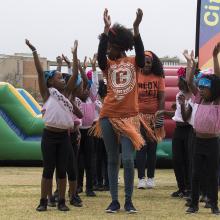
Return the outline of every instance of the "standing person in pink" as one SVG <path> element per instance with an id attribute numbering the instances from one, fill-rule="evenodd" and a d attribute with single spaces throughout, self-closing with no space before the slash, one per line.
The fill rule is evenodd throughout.
<path id="1" fill-rule="evenodd" d="M 219 145 L 220 123 L 220 80 L 219 76 L 220 74 L 220 70 L 218 61 L 217 57 L 220 51 L 220 43 L 213 49 L 214 67 L 215 74 L 211 75 L 205 75 L 197 80 L 197 87 L 193 81 L 195 70 L 195 62 L 193 58 L 187 54 L 184 55 L 187 59 L 187 82 L 191 90 L 198 98 L 197 102 L 192 105 L 192 109 L 193 125 L 196 135 L 195 142 L 195 148 L 193 158 L 192 187 L 192 200 L 190 206 L 186 212 L 189 213 L 193 213 L 198 212 L 199 208 L 198 204 L 199 200 L 199 191 L 201 180 L 201 175 L 203 171 L 201 168 L 204 163 L 207 169 L 208 193 L 208 198 L 210 199 L 211 209 L 212 213 L 218 215 L 220 214 L 218 206 L 218 180 L 219 158 Z"/>

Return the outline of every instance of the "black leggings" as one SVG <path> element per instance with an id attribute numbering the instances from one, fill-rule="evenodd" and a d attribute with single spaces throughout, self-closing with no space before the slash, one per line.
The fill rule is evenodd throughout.
<path id="1" fill-rule="evenodd" d="M 147 160 L 147 177 L 150 178 L 154 178 L 156 163 L 156 159 L 157 159 L 156 155 L 157 147 L 157 142 L 153 141 L 151 141 L 147 138 L 146 133 L 143 127 L 141 125 L 141 133 L 146 143 L 140 150 L 136 152 L 136 163 L 138 174 L 138 178 L 141 179 L 145 177 L 145 172 L 146 162 Z"/>
<path id="2" fill-rule="evenodd" d="M 97 180 L 96 184 L 99 185 L 103 185 L 103 184 L 107 186 L 109 185 L 108 177 L 107 166 L 107 155 L 103 139 L 99 138 L 94 138 L 94 145 L 96 149 L 96 180 Z"/>
<path id="3" fill-rule="evenodd" d="M 199 191 L 201 180 L 202 174 L 204 171 L 203 167 L 206 165 L 207 183 L 207 193 L 209 198 L 212 205 L 213 206 L 217 205 L 218 201 L 218 178 L 219 156 L 219 142 L 218 138 L 213 138 L 205 139 L 196 137 L 195 152 L 193 158 L 193 165 L 192 186 L 192 204 L 194 205 L 198 205 L 199 195 Z"/>
<path id="4" fill-rule="evenodd" d="M 69 161 L 68 159 L 67 170 L 68 180 L 71 181 L 76 181 L 77 179 L 77 155 L 78 151 L 77 140 L 77 133 L 75 132 L 76 133 L 71 133 L 70 137 L 71 141 L 71 143 L 72 147 L 70 148 Z"/>
<path id="5" fill-rule="evenodd" d="M 190 174 L 189 170 L 190 168 L 189 145 L 191 145 L 190 137 L 192 136 L 192 126 L 189 125 L 185 126 L 177 126 L 174 133 L 172 141 L 172 146 L 173 166 L 176 179 L 179 190 L 183 191 L 186 190 L 190 190 Z"/>
<path id="6" fill-rule="evenodd" d="M 43 178 L 50 179 L 54 178 L 53 177 L 54 170 L 56 167 L 57 172 L 57 176 L 60 180 L 61 179 L 65 178 L 66 176 L 67 163 L 71 146 L 70 140 L 67 131 L 65 132 L 55 132 L 44 129 L 43 131 L 41 144 L 41 148 L 43 159 Z"/>
<path id="7" fill-rule="evenodd" d="M 93 158 L 94 152 L 94 142 L 93 137 L 88 134 L 88 130 L 90 129 L 80 129 L 81 135 L 81 139 L 79 151 L 78 156 L 78 178 L 77 183 L 78 181 L 78 186 L 83 186 L 83 182 L 84 170 L 85 167 L 86 175 L 86 189 L 87 191 L 91 191 L 93 188 L 93 180 L 94 166 L 93 162 L 94 162 Z"/>

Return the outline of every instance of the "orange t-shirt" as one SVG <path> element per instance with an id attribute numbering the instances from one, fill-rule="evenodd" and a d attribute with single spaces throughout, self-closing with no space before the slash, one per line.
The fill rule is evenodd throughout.
<path id="1" fill-rule="evenodd" d="M 138 114 L 138 102 L 137 79 L 137 73 L 138 67 L 136 66 L 135 57 L 123 57 L 125 58 L 118 59 L 114 61 L 108 59 L 107 69 L 103 73 L 107 80 L 107 95 L 104 100 L 103 106 L 100 113 L 100 118 L 106 117 L 113 118 L 123 118 L 130 117 L 134 116 Z"/>
<path id="2" fill-rule="evenodd" d="M 145 75 L 141 73 L 141 74 L 138 75 L 138 98 L 139 108 L 139 112 L 143 113 L 154 114 L 158 109 L 158 104 L 159 106 L 158 99 L 158 92 L 163 92 L 165 89 L 165 83 L 164 78 L 157 76 L 153 74 Z"/>

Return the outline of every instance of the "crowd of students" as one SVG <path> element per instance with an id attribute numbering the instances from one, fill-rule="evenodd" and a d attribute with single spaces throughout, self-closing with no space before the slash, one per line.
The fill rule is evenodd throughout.
<path id="1" fill-rule="evenodd" d="M 206 74 L 196 68 L 196 62 L 193 53 L 183 52 L 188 66 L 177 71 L 179 92 L 176 97 L 176 103 L 173 111 L 165 111 L 165 77 L 161 60 L 151 51 L 145 50 L 139 31 L 139 26 L 142 20 L 143 13 L 141 9 L 137 10 L 136 17 L 133 24 L 133 31 L 119 24 L 111 25 L 111 19 L 106 8 L 104 12 L 104 31 L 101 35 L 97 54 L 90 61 L 93 70 L 87 71 L 87 59 L 82 66 L 77 57 L 78 41 L 75 41 L 72 51 L 73 59 L 72 66 L 68 58 L 63 55 L 57 58 L 58 66 L 57 70 L 43 71 L 36 49 L 27 39 L 26 43 L 32 51 L 38 75 L 39 88 L 44 104 L 42 111 L 45 128 L 43 132 L 41 145 L 43 160 L 43 171 L 41 185 L 41 199 L 36 211 L 46 211 L 48 206 L 57 206 L 60 211 L 69 211 L 65 201 L 66 185 L 66 174 L 68 179 L 70 204 L 78 207 L 82 207 L 82 201 L 79 195 L 83 190 L 83 184 L 84 170 L 86 175 L 85 191 L 87 196 L 96 197 L 95 190 L 104 191 L 110 191 L 112 201 L 106 209 L 107 213 L 114 213 L 120 210 L 120 202 L 118 196 L 118 175 L 121 159 L 124 170 L 125 196 L 124 209 L 129 213 L 136 213 L 137 211 L 133 204 L 132 199 L 134 184 L 134 153 L 136 149 L 136 162 L 139 181 L 137 187 L 138 189 L 151 188 L 155 186 L 154 176 L 155 172 L 157 143 L 165 138 L 164 117 L 171 117 L 176 122 L 176 126 L 172 141 L 173 163 L 178 189 L 171 197 L 187 197 L 187 213 L 194 213 L 198 211 L 199 194 L 206 202 L 206 206 L 211 208 L 212 213 L 219 214 L 218 203 L 218 176 L 219 154 L 220 114 L 220 69 L 217 56 L 220 51 L 220 44 L 216 45 L 213 52 L 214 66 L 214 74 Z M 56 168 L 57 190 L 52 194 L 53 173 Z M 96 60 L 104 78 L 97 81 Z M 68 65 L 68 74 L 62 74 L 61 69 L 63 60 Z M 126 52 L 134 47 L 136 56 L 127 56 Z M 147 157 L 147 173 L 145 176 L 146 155 Z"/>

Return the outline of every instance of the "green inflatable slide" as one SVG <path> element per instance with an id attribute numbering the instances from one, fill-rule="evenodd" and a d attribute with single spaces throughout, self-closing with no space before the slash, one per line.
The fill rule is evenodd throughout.
<path id="1" fill-rule="evenodd" d="M 36 113 L 31 106 L 26 100 L 13 86 L 8 83 L 0 82 L 0 153 L 0 160 L 25 160 L 41 160 L 41 153 L 40 146 L 41 136 L 44 125 L 41 115 Z M 35 102 L 35 107 L 40 109 L 40 106 Z"/>

